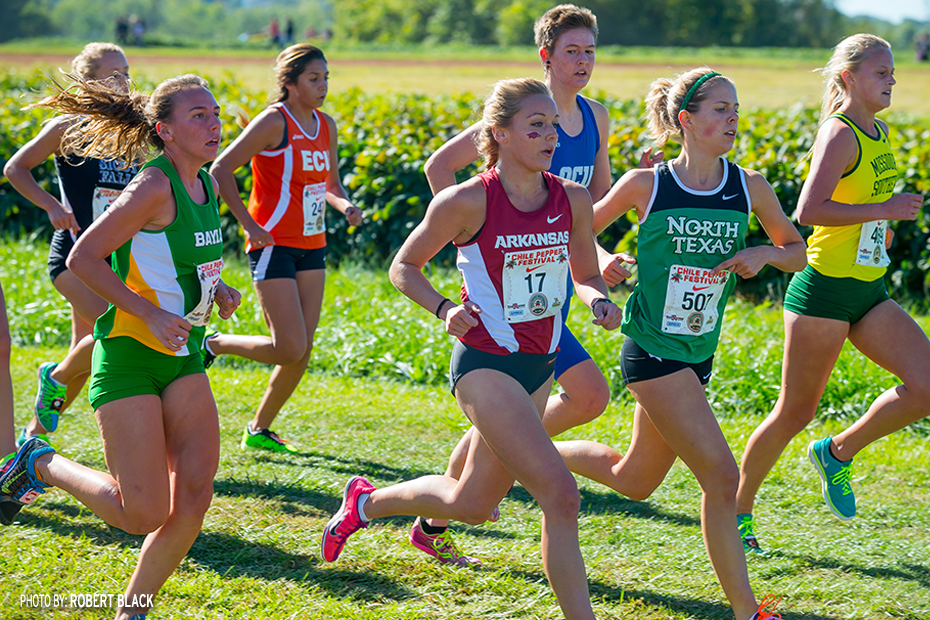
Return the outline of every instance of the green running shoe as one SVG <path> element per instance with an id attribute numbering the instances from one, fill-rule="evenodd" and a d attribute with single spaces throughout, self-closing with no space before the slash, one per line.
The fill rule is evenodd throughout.
<path id="1" fill-rule="evenodd" d="M 259 431 L 253 431 L 249 423 L 244 430 L 241 442 L 241 447 L 266 450 L 274 452 L 283 452 L 296 453 L 299 451 L 287 441 L 281 438 L 274 432 L 269 429 L 263 429 Z"/>
<path id="2" fill-rule="evenodd" d="M 49 432 L 54 432 L 57 428 L 59 420 L 59 413 L 66 400 L 67 386 L 60 383 L 51 378 L 51 372 L 59 365 L 54 362 L 45 362 L 40 367 L 38 373 L 38 389 L 35 404 L 35 414 L 41 425 Z"/>
<path id="3" fill-rule="evenodd" d="M 16 440 L 15 445 L 17 449 L 21 447 L 29 438 L 34 437 L 38 437 L 47 443 L 51 444 L 47 435 L 40 433 L 35 435 L 31 435 L 27 434 L 25 426 L 21 431 Z"/>
<path id="4" fill-rule="evenodd" d="M 767 555 L 765 551 L 760 546 L 754 533 L 754 520 L 752 514 L 737 514 L 738 530 L 742 540 L 745 554 L 753 553 L 758 556 L 763 557 Z"/>
<path id="5" fill-rule="evenodd" d="M 201 351 L 204 367 L 206 369 L 210 368 L 218 356 L 211 351 L 208 346 L 208 341 L 219 333 L 215 330 L 208 328 L 205 333 L 204 339 L 202 344 Z"/>
<path id="6" fill-rule="evenodd" d="M 837 459 L 829 452 L 832 436 L 810 443 L 807 450 L 807 455 L 822 480 L 822 491 L 823 497 L 828 506 L 837 517 L 843 520 L 852 519 L 856 514 L 856 506 L 855 497 L 850 483 L 851 475 L 852 459 L 843 463 Z"/>

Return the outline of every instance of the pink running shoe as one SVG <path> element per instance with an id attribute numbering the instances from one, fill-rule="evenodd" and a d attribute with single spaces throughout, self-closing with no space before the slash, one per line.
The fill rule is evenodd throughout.
<path id="1" fill-rule="evenodd" d="M 434 557 L 442 563 L 455 565 L 461 567 L 476 567 L 481 565 L 481 561 L 476 558 L 463 555 L 453 543 L 451 530 L 435 535 L 428 535 L 421 529 L 419 516 L 412 526 L 409 538 L 411 544 L 425 553 Z"/>
<path id="2" fill-rule="evenodd" d="M 349 480 L 345 487 L 343 501 L 339 510 L 328 522 L 323 533 L 321 546 L 323 558 L 330 563 L 337 559 L 345 545 L 349 536 L 360 529 L 368 527 L 368 522 L 362 520 L 358 511 L 358 501 L 359 495 L 372 492 L 376 489 L 368 480 L 360 476 L 355 476 Z"/>

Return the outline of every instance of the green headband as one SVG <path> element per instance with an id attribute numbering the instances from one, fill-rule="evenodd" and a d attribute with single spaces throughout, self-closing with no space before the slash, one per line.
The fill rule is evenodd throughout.
<path id="1" fill-rule="evenodd" d="M 707 81 L 714 77 L 720 76 L 721 74 L 714 72 L 709 72 L 698 79 L 688 91 L 679 109 L 679 113 L 687 108 L 692 98 L 699 88 Z"/>

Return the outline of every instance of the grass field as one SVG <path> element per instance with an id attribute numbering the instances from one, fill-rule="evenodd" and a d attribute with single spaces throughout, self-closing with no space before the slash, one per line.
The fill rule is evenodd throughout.
<path id="1" fill-rule="evenodd" d="M 448 359 L 448 342 L 437 321 L 392 290 L 384 275 L 345 266 L 329 274 L 323 317 L 311 371 L 274 426 L 302 450 L 298 455 L 278 456 L 241 452 L 237 441 L 267 382 L 268 368 L 222 357 L 209 373 L 220 411 L 221 459 L 213 503 L 195 546 L 158 597 L 151 619 L 349 618 L 363 620 L 416 619 L 544 619 L 561 617 L 538 558 L 540 510 L 519 484 L 502 503 L 500 523 L 455 528 L 462 547 L 485 561 L 479 570 L 457 570 L 434 563 L 405 542 L 411 518 L 385 519 L 354 536 L 338 563 L 326 564 L 319 556 L 319 537 L 326 520 L 339 507 L 342 486 L 350 475 L 364 474 L 379 486 L 438 471 L 467 424 L 440 378 Z M 750 560 L 750 576 L 758 593 L 784 596 L 780 609 L 785 620 L 926 620 L 930 615 L 930 446 L 926 430 L 901 432 L 879 442 L 860 455 L 854 474 L 860 513 L 852 522 L 837 522 L 821 502 L 818 479 L 802 453 L 809 440 L 835 432 L 894 380 L 849 348 L 842 355 L 823 406 L 823 416 L 793 442 L 761 491 L 757 512 L 760 539 L 772 556 Z M 678 462 L 663 485 L 646 502 L 633 502 L 582 478 L 581 542 L 597 617 L 631 620 L 732 619 L 702 546 L 699 519 L 700 491 L 692 475 Z M 21 595 L 120 594 L 134 566 L 141 539 L 107 526 L 64 492 L 53 490 L 0 535 L 0 619 L 91 619 L 111 617 L 113 610 L 63 607 L 51 610 L 21 606 Z M 767 412 L 777 390 L 782 335 L 779 310 L 735 302 L 728 311 L 709 396 L 737 458 L 749 434 Z M 64 306 L 43 277 L 44 245 L 6 241 L 0 270 L 15 339 L 12 365 L 18 426 L 28 419 L 37 365 L 64 354 L 59 335 L 67 330 Z M 98 432 L 84 395 L 68 411 L 53 441 L 63 454 L 93 467 L 104 468 Z M 613 402 L 601 418 L 562 437 L 595 439 L 624 450 L 630 439 L 632 402 L 616 388 Z M 616 356 L 623 337 L 596 329 L 576 310 L 571 325 L 617 386 Z M 233 329 L 246 333 L 262 330 L 253 294 L 248 292 Z M 225 277 L 248 291 L 246 266 L 233 258 Z M 455 274 L 433 275 L 447 295 L 455 290 Z"/>
<path id="2" fill-rule="evenodd" d="M 597 65 L 589 88 L 591 95 L 601 90 L 623 99 L 641 99 L 654 79 L 706 64 L 734 79 L 743 107 L 774 109 L 801 103 L 816 105 L 822 92 L 822 78 L 813 70 L 823 65 L 829 57 L 829 50 L 789 50 L 636 48 L 628 50 L 608 48 L 599 52 Z M 358 87 L 370 92 L 412 92 L 442 94 L 469 92 L 484 96 L 492 82 L 506 78 L 542 75 L 541 67 L 532 48 L 485 49 L 461 48 L 430 50 L 424 48 L 384 49 L 336 48 L 327 52 L 333 92 Z M 158 81 L 181 73 L 194 72 L 209 77 L 231 72 L 252 88 L 269 89 L 274 85 L 270 67 L 276 54 L 270 50 L 205 50 L 126 48 L 134 74 Z M 55 72 L 58 67 L 66 67 L 81 45 L 0 44 L 0 62 L 18 70 Z M 930 66 L 915 64 L 907 53 L 899 59 L 892 111 L 928 116 L 926 102 L 930 93 Z"/>

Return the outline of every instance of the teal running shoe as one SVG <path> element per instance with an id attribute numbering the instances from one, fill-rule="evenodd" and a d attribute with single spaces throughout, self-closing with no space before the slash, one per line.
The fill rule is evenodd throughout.
<path id="1" fill-rule="evenodd" d="M 737 515 L 738 530 L 742 540 L 745 554 L 753 553 L 758 556 L 763 557 L 767 555 L 765 551 L 760 546 L 754 533 L 754 520 L 752 514 L 743 514 Z"/>
<path id="2" fill-rule="evenodd" d="M 35 469 L 35 462 L 41 456 L 48 453 L 54 453 L 54 449 L 41 439 L 37 437 L 32 437 L 27 440 L 7 466 L 0 476 L 0 499 L 26 505 L 33 503 L 50 486 L 39 479 Z"/>
<path id="3" fill-rule="evenodd" d="M 59 365 L 54 362 L 45 362 L 40 367 L 38 373 L 38 389 L 35 404 L 35 415 L 42 426 L 49 432 L 53 432 L 57 429 L 60 411 L 65 402 L 67 387 L 51 378 L 51 372 Z"/>
<path id="4" fill-rule="evenodd" d="M 52 445 L 47 435 L 42 433 L 31 435 L 27 434 L 25 426 L 21 431 L 16 440 L 15 445 L 17 449 L 21 447 L 29 438 L 34 437 L 38 437 L 50 445 Z"/>
<path id="5" fill-rule="evenodd" d="M 852 459 L 845 462 L 838 461 L 830 452 L 830 445 L 832 436 L 810 443 L 807 450 L 807 455 L 822 480 L 822 492 L 824 500 L 832 512 L 839 518 L 843 520 L 852 519 L 856 514 L 856 506 L 855 497 L 850 483 L 851 477 Z"/>

